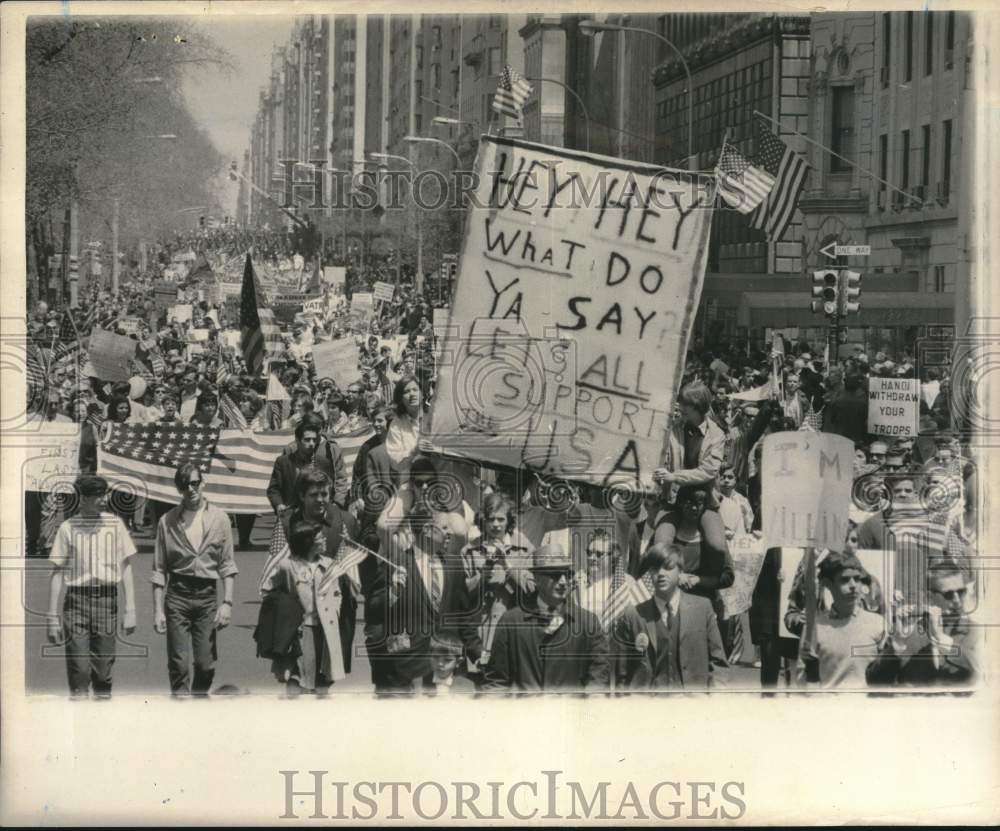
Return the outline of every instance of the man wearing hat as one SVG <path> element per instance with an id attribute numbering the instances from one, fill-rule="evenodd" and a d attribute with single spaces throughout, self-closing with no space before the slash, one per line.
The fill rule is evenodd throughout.
<path id="1" fill-rule="evenodd" d="M 567 551 L 560 544 L 545 544 L 535 550 L 532 569 L 536 593 L 527 597 L 516 607 L 507 611 L 498 624 L 489 662 L 484 671 L 484 691 L 521 693 L 555 691 L 607 693 L 610 685 L 609 644 L 598 619 L 592 612 L 568 604 L 574 563 Z"/>

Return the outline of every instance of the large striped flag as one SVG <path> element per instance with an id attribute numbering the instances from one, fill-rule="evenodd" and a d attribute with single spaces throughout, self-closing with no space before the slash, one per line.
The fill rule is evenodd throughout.
<path id="1" fill-rule="evenodd" d="M 776 241 L 780 240 L 795 212 L 809 167 L 802 157 L 795 153 L 779 138 L 773 133 L 767 123 L 759 117 L 755 120 L 755 127 L 758 151 L 754 161 L 755 166 L 767 172 L 775 181 L 766 198 L 756 209 L 751 218 L 751 226 L 765 232 L 769 240 Z"/>
<path id="2" fill-rule="evenodd" d="M 258 584 L 258 592 L 262 593 L 265 585 L 278 566 L 290 553 L 282 522 L 279 517 L 275 522 L 269 546 L 268 557 L 264 565 Z"/>
<path id="3" fill-rule="evenodd" d="M 266 492 L 275 460 L 294 440 L 294 431 L 252 432 L 248 430 L 203 428 L 196 425 L 154 423 L 150 424 L 115 424 L 99 446 L 99 473 L 114 483 L 127 483 L 148 498 L 173 504 L 181 501 L 172 479 L 180 462 L 191 460 L 198 463 L 206 479 L 204 497 L 223 511 L 236 514 L 266 514 L 272 511 Z M 345 468 L 349 476 L 360 447 L 372 434 L 369 428 L 354 434 L 335 438 L 344 456 Z"/>
<path id="4" fill-rule="evenodd" d="M 506 64 L 500 75 L 497 89 L 492 102 L 492 109 L 501 114 L 520 120 L 523 114 L 523 106 L 532 93 L 533 89 L 529 82 L 509 66 Z"/>
<path id="5" fill-rule="evenodd" d="M 259 300 L 263 296 L 253 266 L 249 252 L 246 257 L 241 294 L 241 306 L 240 317 L 241 339 L 245 362 L 251 373 L 258 374 L 262 369 L 266 355 L 274 352 L 281 351 L 283 347 L 280 330 L 270 309 L 260 305 Z"/>
<path id="6" fill-rule="evenodd" d="M 98 460 L 98 473 L 113 483 L 124 483 L 143 497 L 176 504 L 181 500 L 174 484 L 174 474 L 181 463 L 194 462 L 204 475 L 209 471 L 213 452 L 219 437 L 218 429 L 188 424 L 161 423 L 146 423 L 107 424 L 108 431 L 99 445 Z"/>
<path id="7" fill-rule="evenodd" d="M 774 177 L 764 170 L 753 165 L 729 143 L 725 143 L 716 170 L 718 181 L 718 192 L 728 205 L 745 214 L 751 213 L 767 196 L 775 182 Z"/>
<path id="8" fill-rule="evenodd" d="M 341 575 L 346 574 L 356 589 L 360 590 L 360 578 L 357 567 L 373 552 L 363 546 L 343 537 L 332 564 L 323 577 L 317 589 L 318 595 L 323 595 L 329 588 Z"/>

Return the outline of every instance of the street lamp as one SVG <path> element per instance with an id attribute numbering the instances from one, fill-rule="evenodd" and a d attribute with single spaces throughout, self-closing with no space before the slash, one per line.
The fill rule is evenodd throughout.
<path id="1" fill-rule="evenodd" d="M 655 32 L 637 27 L 606 23 L 587 19 L 579 22 L 578 27 L 585 36 L 591 36 L 599 31 L 637 32 L 654 37 L 667 45 L 677 56 L 681 63 L 687 78 L 688 140 L 688 163 L 689 169 L 695 169 L 693 158 L 693 81 L 689 67 L 681 51 L 667 38 Z"/>
<path id="2" fill-rule="evenodd" d="M 422 137 L 409 135 L 403 137 L 402 141 L 409 143 L 427 143 L 436 144 L 444 147 L 455 157 L 456 164 L 461 165 L 461 160 L 456 150 L 447 143 L 439 139 L 431 137 Z"/>
<path id="3" fill-rule="evenodd" d="M 586 150 L 590 152 L 590 137 L 591 123 L 590 116 L 581 96 L 573 88 L 561 81 L 553 78 L 545 77 L 537 77 L 535 78 L 526 78 L 525 80 L 541 83 L 550 83 L 555 84 L 561 87 L 572 95 L 578 103 L 585 118 L 586 132 Z"/>

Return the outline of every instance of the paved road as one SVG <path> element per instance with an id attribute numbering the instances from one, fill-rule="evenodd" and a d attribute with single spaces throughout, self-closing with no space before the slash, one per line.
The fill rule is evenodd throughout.
<path id="1" fill-rule="evenodd" d="M 283 689 L 269 673 L 270 662 L 256 657 L 252 635 L 258 615 L 259 601 L 256 587 L 267 553 L 273 519 L 265 517 L 254 526 L 251 549 L 236 551 L 240 572 L 237 580 L 232 622 L 218 637 L 219 660 L 217 666 L 215 685 L 233 684 L 245 692 L 278 696 Z M 150 578 L 153 545 L 151 535 L 147 532 L 137 536 L 136 542 L 139 552 L 134 565 L 137 605 L 138 628 L 130 637 L 121 636 L 114 671 L 114 691 L 116 695 L 167 694 L 169 690 L 166 666 L 166 636 L 155 634 L 152 625 L 152 596 Z M 50 569 L 45 560 L 28 560 L 24 575 L 24 597 L 26 613 L 26 684 L 29 692 L 62 694 L 67 692 L 64 649 L 47 645 L 45 625 Z M 370 671 L 363 644 L 363 610 L 360 606 L 352 673 L 336 687 L 338 692 L 367 692 L 371 690 Z M 759 689 L 759 670 L 740 665 L 731 671 L 731 686 L 742 689 Z"/>

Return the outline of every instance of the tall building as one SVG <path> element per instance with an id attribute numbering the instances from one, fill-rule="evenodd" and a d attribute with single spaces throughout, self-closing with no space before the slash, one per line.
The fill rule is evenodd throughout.
<path id="1" fill-rule="evenodd" d="M 958 165 L 966 139 L 956 126 L 962 123 L 971 29 L 969 16 L 957 12 L 820 14 L 813 22 L 814 61 L 811 70 L 810 138 L 834 152 L 810 144 L 808 153 L 813 172 L 802 205 L 805 221 L 803 248 L 807 269 L 833 265 L 855 269 L 863 274 L 861 312 L 848 318 L 849 342 L 862 344 L 871 352 L 911 346 L 923 327 L 946 333 L 952 322 L 960 243 Z M 871 255 L 833 260 L 820 251 L 832 243 L 869 245 Z M 824 322 L 806 313 L 803 323 L 815 330 Z"/>

